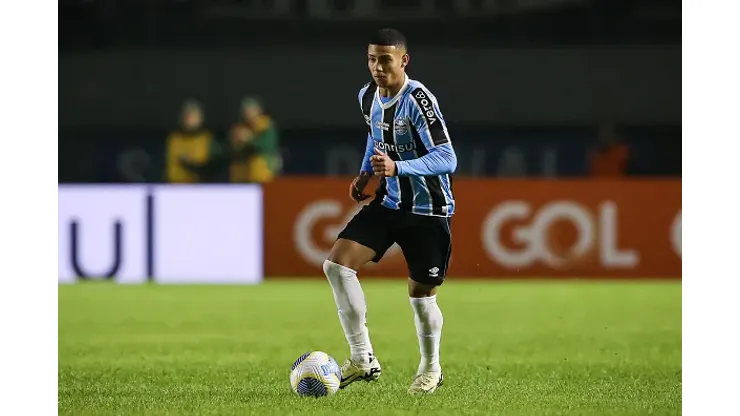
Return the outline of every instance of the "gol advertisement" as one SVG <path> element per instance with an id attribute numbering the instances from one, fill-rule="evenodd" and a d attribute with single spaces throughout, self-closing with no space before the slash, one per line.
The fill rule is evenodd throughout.
<path id="1" fill-rule="evenodd" d="M 452 221 L 453 246 L 448 278 L 681 278 L 681 225 L 682 187 L 680 180 L 495 180 L 457 179 L 453 186 L 457 206 Z M 348 198 L 348 185 L 351 178 L 339 179 L 284 178 L 264 186 L 265 276 L 270 277 L 322 276 L 322 266 L 339 232 L 361 207 Z M 368 264 L 361 272 L 361 276 L 404 277 L 408 273 L 399 247 L 394 245 L 379 264 Z"/>

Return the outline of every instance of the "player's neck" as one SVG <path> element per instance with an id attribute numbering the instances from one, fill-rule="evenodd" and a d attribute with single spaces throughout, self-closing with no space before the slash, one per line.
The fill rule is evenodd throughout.
<path id="1" fill-rule="evenodd" d="M 394 97 L 402 89 L 404 85 L 406 80 L 406 75 L 402 80 L 396 84 L 392 85 L 388 85 L 387 87 L 383 88 L 379 88 L 379 93 L 381 97 Z"/>

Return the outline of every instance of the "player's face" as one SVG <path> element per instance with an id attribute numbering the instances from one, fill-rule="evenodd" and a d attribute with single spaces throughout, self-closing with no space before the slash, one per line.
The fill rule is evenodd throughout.
<path id="1" fill-rule="evenodd" d="M 400 48 L 396 46 L 384 46 L 371 44 L 368 48 L 368 67 L 373 78 L 379 87 L 383 88 L 403 81 L 404 77 L 404 69 L 410 59 L 404 48 Z"/>

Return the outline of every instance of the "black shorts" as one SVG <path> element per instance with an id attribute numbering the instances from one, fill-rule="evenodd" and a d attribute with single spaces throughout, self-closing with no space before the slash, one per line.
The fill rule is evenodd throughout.
<path id="1" fill-rule="evenodd" d="M 445 278 L 451 253 L 451 239 L 450 218 L 420 215 L 384 207 L 378 203 L 373 202 L 366 206 L 352 218 L 338 237 L 356 242 L 370 248 L 376 252 L 376 257 L 372 260 L 377 263 L 394 243 L 399 244 L 407 263 L 410 278 L 418 283 L 437 286 L 442 284 Z"/>

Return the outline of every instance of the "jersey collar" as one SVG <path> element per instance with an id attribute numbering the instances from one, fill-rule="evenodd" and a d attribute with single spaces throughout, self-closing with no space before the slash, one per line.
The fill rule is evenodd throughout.
<path id="1" fill-rule="evenodd" d="M 376 99 L 380 107 L 384 110 L 388 109 L 395 105 L 397 101 L 398 101 L 405 91 L 409 84 L 410 79 L 409 79 L 408 75 L 404 74 L 404 83 L 401 88 L 395 96 L 389 101 L 387 103 L 383 103 L 379 94 L 380 88 L 377 88 L 375 93 Z"/>

